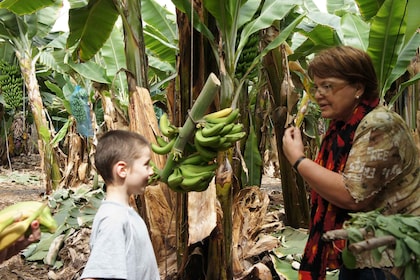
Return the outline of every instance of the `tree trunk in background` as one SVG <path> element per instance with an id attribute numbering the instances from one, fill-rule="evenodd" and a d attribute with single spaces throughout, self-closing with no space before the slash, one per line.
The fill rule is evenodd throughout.
<path id="1" fill-rule="evenodd" d="M 58 157 L 54 149 L 50 143 L 51 139 L 52 139 L 41 96 L 35 70 L 35 63 L 32 59 L 30 54 L 16 50 L 16 57 L 18 58 L 27 91 L 32 114 L 38 135 L 38 148 L 41 160 L 41 168 L 45 177 L 42 179 L 46 190 L 46 194 L 49 194 L 56 189 L 60 182 L 61 178 L 60 168 L 59 166 Z"/>
<path id="2" fill-rule="evenodd" d="M 263 63 L 267 73 L 268 79 L 268 83 L 274 104 L 273 105 L 272 117 L 277 141 L 277 146 L 282 186 L 282 192 L 284 199 L 284 204 L 287 224 L 295 228 L 308 227 L 309 219 L 309 207 L 306 189 L 303 181 L 299 174 L 295 173 L 290 164 L 285 157 L 282 151 L 282 140 L 288 115 L 287 108 L 287 96 L 282 96 L 281 86 L 284 76 L 283 66 L 282 66 L 284 58 L 280 47 L 273 50 L 264 57 Z M 271 34 L 266 33 L 266 43 L 270 42 L 276 33 Z M 270 32 L 274 29 L 267 29 Z"/>
<path id="3" fill-rule="evenodd" d="M 156 117 L 148 88 L 147 71 L 148 67 L 143 35 L 143 29 L 141 15 L 141 1 L 128 1 L 124 13 L 126 17 L 126 23 L 124 27 L 125 53 L 127 64 L 127 77 L 129 96 L 129 106 L 128 110 L 130 130 L 140 133 L 144 136 L 151 142 L 155 142 L 155 135 L 160 134 Z M 155 186 L 147 186 L 144 193 L 134 198 L 133 199 L 140 215 L 142 216 L 148 227 L 158 263 L 159 267 L 166 267 L 168 256 L 176 247 L 174 237 L 174 225 L 172 219 L 174 206 L 173 208 L 172 196 L 165 184 L 161 183 Z M 152 153 L 151 161 L 159 168 L 163 167 L 166 159 L 162 156 Z"/>

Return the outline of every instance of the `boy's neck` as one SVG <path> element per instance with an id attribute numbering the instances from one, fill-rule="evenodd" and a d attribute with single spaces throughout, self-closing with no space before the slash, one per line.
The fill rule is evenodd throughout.
<path id="1" fill-rule="evenodd" d="M 123 186 L 119 186 L 107 185 L 106 196 L 106 201 L 110 201 L 119 203 L 125 205 L 129 206 L 129 196 L 127 193 L 127 192 Z"/>

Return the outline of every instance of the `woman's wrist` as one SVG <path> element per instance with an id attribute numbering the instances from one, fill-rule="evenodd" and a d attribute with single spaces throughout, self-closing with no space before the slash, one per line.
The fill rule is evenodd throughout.
<path id="1" fill-rule="evenodd" d="M 293 168 L 297 173 L 298 171 L 298 167 L 303 160 L 307 158 L 305 156 L 301 156 L 294 162 L 293 167 Z"/>

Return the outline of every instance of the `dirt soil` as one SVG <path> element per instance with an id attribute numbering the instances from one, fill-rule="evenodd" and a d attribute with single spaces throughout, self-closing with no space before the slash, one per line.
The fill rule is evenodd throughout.
<path id="1" fill-rule="evenodd" d="M 9 164 L 7 165 L 0 166 L 0 209 L 20 201 L 37 200 L 41 201 L 45 191 L 41 185 L 41 173 L 39 156 L 35 154 L 11 158 Z M 0 279 L 14 280 L 19 279 L 29 280 L 36 279 L 47 279 L 48 268 L 31 263 L 26 263 L 20 255 L 18 255 L 0 264 Z"/>
<path id="2" fill-rule="evenodd" d="M 45 190 L 42 186 L 42 172 L 41 172 L 39 155 L 33 154 L 11 158 L 9 164 L 0 166 L 0 209 L 12 204 L 20 201 L 37 200 L 41 201 L 43 199 Z M 59 273 L 53 273 L 47 265 L 38 264 L 34 262 L 27 262 L 21 255 L 17 255 L 0 264 L 0 279 L 9 280 L 47 280 L 51 279 L 64 280 L 69 280 L 78 279 L 77 275 L 83 264 L 79 264 L 71 263 L 71 261 L 65 262 Z M 262 188 L 265 188 L 269 195 L 272 204 L 277 205 L 282 204 L 282 196 L 280 192 L 280 180 L 272 176 L 269 171 L 269 175 L 264 176 Z M 86 247 L 88 243 L 89 233 L 85 231 L 78 234 L 74 239 L 78 240 L 78 245 L 63 251 L 68 255 L 72 255 L 77 254 L 78 259 L 86 260 L 87 256 Z M 61 249 L 60 256 L 63 260 L 63 253 Z"/>

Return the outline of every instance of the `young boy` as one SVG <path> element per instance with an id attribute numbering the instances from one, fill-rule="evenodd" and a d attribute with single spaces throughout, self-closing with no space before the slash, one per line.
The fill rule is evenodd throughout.
<path id="1" fill-rule="evenodd" d="M 133 194 L 139 194 L 147 184 L 149 178 L 153 173 L 150 163 L 151 153 L 149 142 L 142 136 L 136 133 L 122 130 L 114 130 L 106 133 L 99 139 L 95 156 L 95 165 L 98 172 L 102 177 L 106 185 L 106 197 L 99 208 L 94 220 L 90 240 L 91 253 L 81 278 L 86 280 L 95 279 L 160 280 L 159 272 L 155 256 L 146 225 L 136 211 L 129 206 L 129 197 Z"/>

